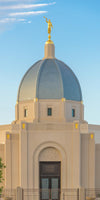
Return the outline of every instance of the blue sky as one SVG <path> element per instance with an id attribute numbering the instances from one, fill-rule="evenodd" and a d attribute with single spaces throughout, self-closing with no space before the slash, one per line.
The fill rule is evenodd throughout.
<path id="1" fill-rule="evenodd" d="M 79 80 L 81 86 L 83 97 L 83 101 L 85 109 L 84 116 L 85 114 L 85 120 L 91 123 L 96 124 L 100 124 L 100 119 L 99 115 L 100 111 L 100 47 L 100 0 L 39 0 L 41 1 L 33 0 L 0 0 L 0 98 L 0 124 L 7 124 L 12 122 L 15 118 L 15 105 L 17 97 L 17 93 L 20 81 L 26 71 L 32 64 L 38 60 L 43 58 L 44 54 L 44 44 L 47 39 L 47 25 L 44 20 L 43 16 L 50 18 L 54 27 L 52 31 L 52 40 L 54 41 L 56 49 L 56 57 L 60 59 L 66 63 L 74 72 Z"/>

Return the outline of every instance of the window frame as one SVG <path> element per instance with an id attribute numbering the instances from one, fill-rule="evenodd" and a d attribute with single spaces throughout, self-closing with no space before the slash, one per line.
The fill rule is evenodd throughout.
<path id="1" fill-rule="evenodd" d="M 76 109 L 74 108 L 72 108 L 72 117 L 73 119 L 76 115 Z"/>
<path id="2" fill-rule="evenodd" d="M 28 109 L 26 108 L 24 108 L 24 117 L 25 119 L 28 115 Z"/>
<path id="3" fill-rule="evenodd" d="M 52 116 L 52 107 L 47 107 L 47 116 Z"/>

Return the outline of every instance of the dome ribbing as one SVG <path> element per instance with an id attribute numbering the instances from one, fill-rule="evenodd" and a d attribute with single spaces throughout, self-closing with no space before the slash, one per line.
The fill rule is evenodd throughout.
<path id="1" fill-rule="evenodd" d="M 45 59 L 37 62 L 27 71 L 22 80 L 19 87 L 17 100 L 18 102 L 22 101 L 33 100 L 34 98 L 43 99 L 59 99 L 64 98 L 68 100 L 78 101 L 82 101 L 82 95 L 80 85 L 78 81 L 78 80 L 73 72 L 66 64 L 61 61 L 57 59 Z"/>

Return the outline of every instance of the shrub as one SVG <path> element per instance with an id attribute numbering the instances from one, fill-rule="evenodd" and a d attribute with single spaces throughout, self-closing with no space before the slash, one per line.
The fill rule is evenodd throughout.
<path id="1" fill-rule="evenodd" d="M 4 168 L 6 168 L 5 164 L 3 162 L 1 156 L 0 159 L 0 197 L 2 195 L 3 189 L 4 188 L 3 185 L 4 180 L 3 173 Z"/>

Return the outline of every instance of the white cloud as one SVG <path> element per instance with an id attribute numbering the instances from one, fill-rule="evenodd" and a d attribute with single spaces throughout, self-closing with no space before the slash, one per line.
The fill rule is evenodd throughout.
<path id="1" fill-rule="evenodd" d="M 2 28 L 2 26 L 4 30 L 6 26 L 8 28 L 10 25 L 11 24 L 20 22 L 21 24 L 21 22 L 31 24 L 32 22 L 29 17 L 33 15 L 33 16 L 35 15 L 39 15 L 49 12 L 41 9 L 43 8 L 43 7 L 52 5 L 56 4 L 56 2 L 52 2 L 49 0 L 49 2 L 46 1 L 48 0 L 43 0 L 46 2 L 42 3 L 41 0 L 0 0 L 0 31 Z M 25 15 L 25 20 L 24 18 Z M 3 25 L 4 24 L 6 25 Z"/>
<path id="2" fill-rule="evenodd" d="M 35 2 L 39 0 L 0 0 L 0 2 L 4 3 L 8 2 L 6 3 L 13 2 Z"/>
<path id="3" fill-rule="evenodd" d="M 30 24 L 33 22 L 31 21 L 26 21 L 28 20 L 21 18 L 23 19 L 19 18 L 21 19 L 13 18 L 5 18 L 1 20 L 0 19 L 0 24 L 7 24 L 17 22 L 22 22 Z"/>
<path id="4" fill-rule="evenodd" d="M 29 24 L 33 22 L 31 21 L 26 22 L 29 23 Z"/>
<path id="5" fill-rule="evenodd" d="M 25 21 L 25 19 L 21 19 L 11 18 L 3 18 L 5 19 L 1 19 L 0 22 L 1 23 L 6 23 L 18 21 L 23 22 Z"/>
<path id="6" fill-rule="evenodd" d="M 18 0 L 0 0 L 0 2 L 3 2 L 1 3 L 6 2 L 16 2 Z"/>
<path id="7" fill-rule="evenodd" d="M 25 19 L 16 19 L 16 21 L 25 22 L 27 20 Z"/>
<path id="8" fill-rule="evenodd" d="M 50 3 L 46 4 L 48 3 L 38 4 L 20 4 L 16 5 L 4 6 L 0 6 L 0 10 L 5 10 L 18 9 L 24 9 L 35 8 L 47 6 L 56 4 L 55 3 L 55 2 L 52 3 Z"/>
<path id="9" fill-rule="evenodd" d="M 23 23 L 27 24 L 25 23 L 31 24 L 33 22 L 31 21 L 26 21 Z"/>
<path id="10" fill-rule="evenodd" d="M 5 19 L 1 19 L 0 22 L 1 23 L 8 23 L 9 21 L 12 22 L 13 22 L 17 19 L 15 18 L 3 18 Z"/>
<path id="11" fill-rule="evenodd" d="M 24 16 L 35 15 L 47 13 L 49 11 L 30 11 L 28 12 L 21 12 L 11 13 L 8 15 L 12 17 L 13 16 Z"/>

